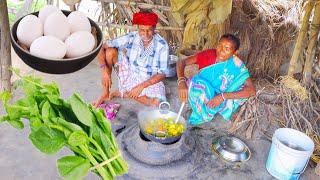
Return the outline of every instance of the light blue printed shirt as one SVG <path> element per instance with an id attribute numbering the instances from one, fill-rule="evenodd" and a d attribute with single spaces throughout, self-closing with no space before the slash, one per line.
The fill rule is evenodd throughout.
<path id="1" fill-rule="evenodd" d="M 168 73 L 168 62 L 169 48 L 167 42 L 158 34 L 154 35 L 150 45 L 145 49 L 142 41 L 137 31 L 131 32 L 123 36 L 117 38 L 113 40 L 109 40 L 106 42 L 109 47 L 113 47 L 118 49 L 118 53 L 120 56 L 120 53 L 125 56 L 129 63 L 131 68 L 133 68 L 134 72 L 145 77 L 150 77 L 159 73 L 164 74 Z M 121 62 L 123 57 L 119 56 Z"/>

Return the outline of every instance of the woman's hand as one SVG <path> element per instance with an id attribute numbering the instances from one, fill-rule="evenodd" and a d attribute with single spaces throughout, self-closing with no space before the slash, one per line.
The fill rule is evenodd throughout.
<path id="1" fill-rule="evenodd" d="M 178 84 L 178 92 L 179 98 L 181 102 L 187 102 L 188 96 L 188 89 L 187 85 L 185 81 L 181 82 Z"/>
<path id="2" fill-rule="evenodd" d="M 224 101 L 222 95 L 220 94 L 216 96 L 207 103 L 206 105 L 211 108 L 214 108 L 218 106 Z"/>

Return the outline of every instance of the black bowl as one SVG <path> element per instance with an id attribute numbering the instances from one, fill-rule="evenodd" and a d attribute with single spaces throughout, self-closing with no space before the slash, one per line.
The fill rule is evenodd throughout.
<path id="1" fill-rule="evenodd" d="M 23 17 L 16 21 L 12 27 L 10 32 L 12 45 L 16 53 L 22 60 L 25 63 L 29 66 L 39 71 L 51 74 L 65 74 L 74 72 L 81 69 L 87 65 L 96 57 L 99 52 L 102 45 L 102 32 L 98 25 L 93 21 L 89 18 L 88 18 L 92 27 L 96 28 L 97 46 L 92 51 L 85 55 L 76 58 L 60 59 L 48 59 L 39 57 L 32 55 L 27 51 L 22 48 L 17 42 L 17 37 L 16 33 L 17 29 L 19 23 Z M 72 12 L 63 10 L 61 11 L 67 16 Z M 38 11 L 30 14 L 38 16 Z"/>

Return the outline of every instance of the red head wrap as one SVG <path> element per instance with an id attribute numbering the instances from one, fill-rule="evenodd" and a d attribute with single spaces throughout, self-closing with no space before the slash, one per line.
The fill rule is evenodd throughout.
<path id="1" fill-rule="evenodd" d="M 151 13 L 145 12 L 137 12 L 139 13 L 134 13 L 133 15 L 133 19 L 132 23 L 135 24 L 139 25 L 143 25 L 156 26 L 157 22 L 158 22 L 158 18 L 157 14 L 156 14 L 152 12 Z"/>

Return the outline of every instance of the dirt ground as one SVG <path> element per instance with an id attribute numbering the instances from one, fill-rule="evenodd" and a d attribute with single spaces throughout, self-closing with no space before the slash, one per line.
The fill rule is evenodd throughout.
<path id="1" fill-rule="evenodd" d="M 1 149 L 0 162 L 0 179 L 7 180 L 40 180 L 47 179 L 51 180 L 60 179 L 56 166 L 56 160 L 60 157 L 71 153 L 68 149 L 64 149 L 55 155 L 47 155 L 40 152 L 34 147 L 28 137 L 30 130 L 25 120 L 26 129 L 21 130 L 17 130 L 13 128 L 6 123 L 0 125 L 0 145 Z M 202 148 L 206 149 L 206 159 L 205 163 L 209 164 L 205 168 L 198 171 L 199 173 L 193 178 L 200 179 L 274 179 L 267 171 L 265 166 L 271 142 L 262 135 L 257 135 L 251 140 L 247 140 L 240 136 L 248 145 L 252 152 L 252 158 L 247 162 L 237 166 L 226 162 L 212 155 L 210 149 L 210 141 L 213 136 L 218 133 L 226 133 L 224 123 L 218 119 L 213 122 L 206 124 L 204 129 L 200 129 L 194 133 L 204 137 L 200 139 Z M 75 92 L 79 92 L 88 102 L 91 102 L 99 96 L 101 90 L 100 85 L 100 71 L 97 62 L 94 61 L 81 70 L 74 73 L 63 75 L 53 75 L 37 72 L 35 74 L 42 77 L 47 81 L 55 81 L 59 84 L 62 95 L 65 99 Z M 121 103 L 121 107 L 113 126 L 115 127 L 137 123 L 137 119 L 134 115 L 145 106 L 129 100 L 116 99 L 115 101 Z M 177 96 L 175 78 L 171 78 L 165 80 L 168 101 L 172 104 L 172 110 L 177 112 L 180 105 Z M 21 69 L 22 73 L 29 73 L 33 70 L 27 66 L 13 53 L 13 66 Z M 314 169 L 308 167 L 300 178 L 308 180 L 319 179 L 314 173 Z M 95 174 L 91 173 L 85 178 L 89 180 L 99 179 Z M 14 100 L 23 94 L 19 91 L 14 91 Z M 185 119 L 187 114 L 187 108 L 184 112 Z M 0 112 L 3 114 L 3 107 L 1 106 Z M 131 179 L 123 177 L 119 179 Z M 115 82 L 113 88 L 117 87 Z"/>

